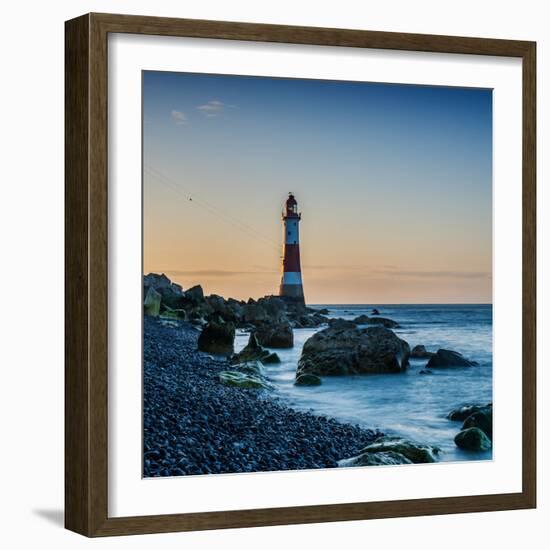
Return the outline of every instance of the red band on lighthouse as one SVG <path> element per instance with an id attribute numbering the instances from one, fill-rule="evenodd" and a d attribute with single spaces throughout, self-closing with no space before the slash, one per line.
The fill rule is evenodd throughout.
<path id="1" fill-rule="evenodd" d="M 284 235 L 282 274 L 279 295 L 282 297 L 292 298 L 304 302 L 304 297 L 301 273 L 299 243 L 299 223 L 302 215 L 298 212 L 297 203 L 292 193 L 290 193 L 285 205 L 285 209 L 282 216 Z"/>

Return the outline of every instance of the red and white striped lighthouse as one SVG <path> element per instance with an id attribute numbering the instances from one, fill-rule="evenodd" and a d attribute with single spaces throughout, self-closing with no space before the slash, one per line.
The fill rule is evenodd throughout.
<path id="1" fill-rule="evenodd" d="M 280 297 L 289 297 L 304 302 L 304 297 L 301 272 L 299 244 L 299 223 L 301 219 L 301 213 L 298 213 L 297 201 L 292 193 L 289 193 L 282 215 L 284 235 L 282 274 L 279 292 Z"/>

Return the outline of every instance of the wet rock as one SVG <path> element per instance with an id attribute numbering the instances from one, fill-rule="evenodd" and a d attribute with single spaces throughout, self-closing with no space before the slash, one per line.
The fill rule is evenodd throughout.
<path id="1" fill-rule="evenodd" d="M 254 332 L 259 344 L 271 348 L 293 348 L 294 340 L 293 330 L 288 321 L 275 324 L 261 324 Z"/>
<path id="2" fill-rule="evenodd" d="M 353 320 L 354 323 L 359 325 L 362 324 L 368 324 L 370 320 L 370 319 L 366 314 L 365 316 L 364 314 L 357 317 Z"/>
<path id="3" fill-rule="evenodd" d="M 268 357 L 271 353 L 260 345 L 257 338 L 254 332 L 250 334 L 248 344 L 237 354 L 233 355 L 230 362 L 235 363 L 251 361 L 255 361 L 257 360 L 262 361 Z"/>
<path id="4" fill-rule="evenodd" d="M 334 318 L 328 320 L 328 324 L 329 328 L 334 329 L 346 329 L 350 328 L 351 329 L 356 328 L 356 324 L 353 321 L 340 318 Z"/>
<path id="5" fill-rule="evenodd" d="M 441 368 L 464 367 L 469 367 L 473 366 L 473 363 L 467 359 L 461 354 L 455 351 L 442 349 L 439 349 L 429 360 L 426 366 L 428 368 Z"/>
<path id="6" fill-rule="evenodd" d="M 407 461 L 397 462 L 390 462 L 395 464 L 412 463 L 431 463 L 436 461 L 441 451 L 438 447 L 416 443 L 401 437 L 393 436 L 384 436 L 362 449 L 358 455 L 344 461 L 340 461 L 339 465 L 345 465 L 350 466 L 371 465 L 376 464 L 375 459 L 367 455 L 372 455 L 380 453 L 393 453 L 390 457 L 381 457 L 381 461 L 388 458 L 395 460 L 399 460 L 401 455 Z"/>
<path id="7" fill-rule="evenodd" d="M 233 349 L 235 336 L 235 326 L 231 323 L 223 323 L 209 322 L 203 329 L 198 340 L 198 348 L 200 351 L 217 354 L 229 355 L 233 353 Z"/>
<path id="8" fill-rule="evenodd" d="M 471 451 L 485 451 L 490 449 L 492 445 L 490 440 L 482 430 L 476 427 L 472 427 L 461 431 L 456 435 L 454 440 L 456 445 L 460 448 Z"/>
<path id="9" fill-rule="evenodd" d="M 374 308 L 373 308 L 371 312 L 371 315 L 380 315 L 380 313 L 378 309 Z"/>
<path id="10" fill-rule="evenodd" d="M 390 330 L 383 327 L 372 327 L 360 329 L 353 324 L 353 328 L 336 328 L 332 326 L 318 332 L 308 339 L 304 345 L 297 369 L 297 376 L 307 373 L 321 375 L 400 373 L 407 369 L 410 350 L 408 343 L 398 337 Z"/>
<path id="11" fill-rule="evenodd" d="M 418 374 L 425 375 L 433 375 L 433 371 L 432 371 L 428 369 L 421 369 Z"/>
<path id="12" fill-rule="evenodd" d="M 365 452 L 355 457 L 347 459 L 340 460 L 338 464 L 341 467 L 377 466 L 386 465 L 393 465 L 412 464 L 413 462 L 407 458 L 403 454 L 392 451 L 385 451 L 383 452 Z"/>
<path id="13" fill-rule="evenodd" d="M 391 319 L 386 318 L 382 317 L 376 317 L 372 318 L 369 318 L 367 324 L 372 325 L 380 325 L 386 328 L 400 328 L 400 325 L 396 322 Z"/>
<path id="14" fill-rule="evenodd" d="M 270 389 L 270 386 L 264 378 L 239 371 L 222 371 L 219 375 L 220 382 L 225 385 L 235 387 L 249 389 Z"/>
<path id="15" fill-rule="evenodd" d="M 298 376 L 295 380 L 294 385 L 301 386 L 310 386 L 321 385 L 322 381 L 320 377 L 316 375 L 312 374 L 303 374 Z"/>
<path id="16" fill-rule="evenodd" d="M 468 404 L 452 410 L 447 414 L 447 419 L 454 421 L 463 421 L 471 415 L 476 412 L 483 410 L 487 408 L 492 408 L 492 403 L 486 405 L 474 404 Z"/>
<path id="17" fill-rule="evenodd" d="M 411 358 L 420 359 L 430 358 L 435 354 L 432 352 L 427 351 L 424 345 L 417 345 L 415 346 L 414 346 L 411 352 Z"/>
<path id="18" fill-rule="evenodd" d="M 267 365 L 268 364 L 277 364 L 281 362 L 280 358 L 277 353 L 273 352 L 261 359 L 262 363 Z"/>
<path id="19" fill-rule="evenodd" d="M 474 412 L 463 421 L 462 429 L 475 428 L 481 429 L 492 441 L 493 429 L 493 422 L 492 407 L 487 407 L 483 409 L 475 412 Z"/>
<path id="20" fill-rule="evenodd" d="M 149 287 L 144 302 L 144 314 L 152 316 L 158 316 L 160 312 L 161 296 L 153 287 Z"/>

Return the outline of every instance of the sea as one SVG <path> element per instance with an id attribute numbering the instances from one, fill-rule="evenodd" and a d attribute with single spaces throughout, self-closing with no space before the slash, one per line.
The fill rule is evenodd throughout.
<path id="1" fill-rule="evenodd" d="M 332 417 L 339 421 L 359 425 L 366 428 L 377 428 L 389 435 L 401 435 L 420 443 L 435 445 L 442 449 L 441 461 L 483 460 L 492 458 L 492 451 L 480 452 L 463 451 L 454 445 L 454 437 L 460 431 L 461 423 L 448 420 L 446 416 L 450 410 L 465 404 L 484 404 L 492 402 L 493 387 L 492 340 L 492 304 L 462 305 L 386 305 L 368 304 L 364 305 L 320 305 L 311 307 L 329 309 L 328 317 L 352 319 L 362 314 L 371 315 L 373 308 L 379 309 L 380 315 L 398 322 L 401 328 L 392 330 L 401 338 L 408 342 L 411 348 L 418 344 L 424 345 L 429 352 L 440 348 L 456 350 L 480 365 L 469 368 L 453 368 L 434 370 L 432 375 L 420 375 L 419 371 L 426 365 L 428 359 L 411 359 L 410 367 L 405 374 L 388 374 L 324 377 L 321 386 L 294 386 L 294 382 L 297 364 L 305 341 L 323 327 L 312 329 L 294 329 L 294 347 L 290 349 L 276 349 L 282 363 L 264 367 L 266 374 L 274 386 L 276 394 L 280 399 L 293 408 Z M 235 347 L 238 352 L 246 345 L 249 335 L 243 331 L 236 335 Z"/>

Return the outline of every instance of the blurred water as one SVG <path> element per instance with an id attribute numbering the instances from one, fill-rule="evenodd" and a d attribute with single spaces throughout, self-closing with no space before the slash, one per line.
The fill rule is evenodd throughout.
<path id="1" fill-rule="evenodd" d="M 330 316 L 351 319 L 363 313 L 369 315 L 373 307 L 378 308 L 381 315 L 397 321 L 403 328 L 394 331 L 412 346 L 423 343 L 430 352 L 441 348 L 452 349 L 479 363 L 478 367 L 455 369 L 439 369 L 432 375 L 418 375 L 428 360 L 411 360 L 411 368 L 403 375 L 384 375 L 324 377 L 322 386 L 302 387 L 293 385 L 296 368 L 304 342 L 319 329 L 294 329 L 295 347 L 288 350 L 276 350 L 283 363 L 266 367 L 266 373 L 274 384 L 280 397 L 295 408 L 334 417 L 339 420 L 406 436 L 419 442 L 437 445 L 443 449 L 442 461 L 491 459 L 491 451 L 480 453 L 463 452 L 452 442 L 461 425 L 445 418 L 450 409 L 468 403 L 487 403 L 492 401 L 492 305 L 329 305 Z M 248 334 L 238 333 L 236 340 L 237 351 L 246 345 Z"/>

